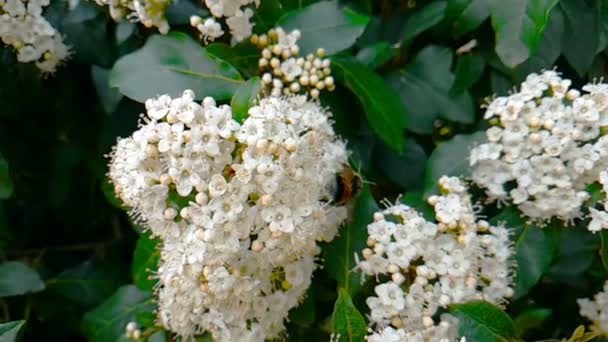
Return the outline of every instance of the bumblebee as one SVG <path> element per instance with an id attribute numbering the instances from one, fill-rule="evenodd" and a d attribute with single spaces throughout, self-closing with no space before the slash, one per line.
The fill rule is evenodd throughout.
<path id="1" fill-rule="evenodd" d="M 344 205 L 348 203 L 357 196 L 362 188 L 362 184 L 363 182 L 361 176 L 350 167 L 346 167 L 345 169 L 336 175 L 335 183 L 330 187 L 329 192 L 332 197 L 332 203 L 339 205 Z"/>

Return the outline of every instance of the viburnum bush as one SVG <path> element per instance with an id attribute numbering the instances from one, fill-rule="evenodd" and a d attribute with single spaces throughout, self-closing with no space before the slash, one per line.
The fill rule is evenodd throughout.
<path id="1" fill-rule="evenodd" d="M 608 341 L 608 80 L 608 3 L 602 0 L 322 0 L 0 0 L 0 341 L 240 341 L 425 342 Z"/>

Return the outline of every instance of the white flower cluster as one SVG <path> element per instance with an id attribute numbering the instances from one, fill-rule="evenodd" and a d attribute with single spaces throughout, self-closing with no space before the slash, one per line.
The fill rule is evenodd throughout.
<path id="1" fill-rule="evenodd" d="M 580 308 L 580 314 L 593 322 L 592 329 L 600 334 L 608 336 L 608 280 L 604 285 L 603 291 L 596 294 L 593 300 L 586 298 L 577 300 Z"/>
<path id="2" fill-rule="evenodd" d="M 170 27 L 165 16 L 165 12 L 171 1 L 169 0 L 95 0 L 99 6 L 108 6 L 111 16 L 114 21 L 120 21 L 125 17 L 130 20 L 141 22 L 145 27 L 149 28 L 156 27 L 161 34 L 165 34 L 169 32 Z"/>
<path id="3" fill-rule="evenodd" d="M 226 24 L 229 28 L 233 43 L 239 42 L 251 36 L 254 24 L 249 21 L 253 15 L 253 11 L 250 7 L 242 8 L 254 4 L 257 8 L 260 4 L 260 0 L 204 0 L 205 4 L 213 16 L 204 20 L 198 16 L 190 16 L 190 22 L 191 26 L 196 28 L 199 32 L 203 41 L 206 43 L 212 41 L 220 37 L 224 34 L 221 24 L 215 20 L 225 18 Z"/>
<path id="4" fill-rule="evenodd" d="M 54 73 L 58 65 L 70 56 L 68 47 L 63 42 L 63 38 L 42 15 L 43 7 L 49 6 L 50 0 L 0 0 L 0 38 L 4 44 L 11 46 L 17 50 L 17 60 L 22 63 L 30 63 L 34 62 L 39 69 L 44 73 Z"/>
<path id="5" fill-rule="evenodd" d="M 332 92 L 335 88 L 334 80 L 331 74 L 331 60 L 325 57 L 325 49 L 319 48 L 315 55 L 309 53 L 305 58 L 298 57 L 300 49 L 297 42 L 301 35 L 300 30 L 295 30 L 287 34 L 281 27 L 269 30 L 267 35 L 251 36 L 251 42 L 262 49 L 262 56 L 259 60 L 259 66 L 262 73 L 262 81 L 265 86 L 265 91 L 273 96 L 307 93 L 313 98 L 318 98 L 321 90 L 326 89 Z"/>
<path id="6" fill-rule="evenodd" d="M 504 227 L 494 226 L 483 220 L 476 220 L 474 208 L 466 187 L 459 178 L 443 176 L 439 182 L 444 195 L 430 197 L 428 201 L 434 207 L 437 223 L 428 221 L 415 210 L 403 204 L 397 204 L 374 214 L 374 222 L 368 225 L 368 247 L 362 251 L 364 259 L 358 262 L 358 268 L 365 274 L 388 280 L 374 287 L 376 296 L 367 297 L 367 304 L 370 309 L 370 325 L 376 328 L 367 339 L 374 342 L 387 341 L 455 341 L 457 335 L 456 326 L 449 316 L 443 315 L 438 323 L 433 318 L 439 309 L 452 304 L 475 300 L 484 300 L 498 305 L 513 294 L 511 287 L 512 275 L 510 258 L 512 253 L 508 230 Z"/>
<path id="7" fill-rule="evenodd" d="M 589 84 L 583 87 L 585 94 L 569 88 L 571 81 L 560 77 L 556 71 L 546 71 L 541 74 L 530 74 L 522 84 L 520 91 L 509 96 L 496 98 L 488 106 L 484 117 L 495 125 L 487 130 L 488 143 L 477 146 L 470 152 L 470 163 L 473 167 L 472 180 L 484 189 L 490 200 L 511 200 L 525 216 L 538 223 L 543 223 L 555 217 L 568 222 L 582 216 L 581 206 L 590 195 L 585 191 L 586 186 L 598 181 L 600 172 L 608 167 L 608 137 L 603 135 L 601 127 L 608 125 L 608 84 Z M 608 228 L 608 219 L 604 218 L 601 225 Z"/>
<path id="8" fill-rule="evenodd" d="M 288 310 L 296 306 L 310 284 L 319 248 L 315 242 L 332 240 L 341 222 L 347 217 L 346 207 L 328 204 L 327 188 L 348 161 L 344 143 L 336 138 L 326 113 L 318 104 L 306 101 L 305 97 L 265 98 L 249 110 L 249 115 L 241 125 L 232 119 L 231 107 L 225 105 L 217 106 L 212 98 L 204 99 L 202 106 L 195 102 L 193 91 L 185 91 L 182 97 L 172 99 L 165 95 L 146 101 L 147 119 L 131 137 L 119 140 L 112 154 L 109 175 L 120 198 L 151 231 L 162 239 L 161 262 L 158 272 L 159 320 L 168 329 L 186 337 L 210 330 L 216 341 L 261 341 L 277 336 L 283 329 Z"/>

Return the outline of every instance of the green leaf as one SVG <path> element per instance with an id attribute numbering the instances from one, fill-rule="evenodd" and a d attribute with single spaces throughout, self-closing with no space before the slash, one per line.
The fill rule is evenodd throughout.
<path id="1" fill-rule="evenodd" d="M 331 55 L 346 49 L 352 46 L 356 40 L 363 32 L 369 21 L 369 17 L 359 14 L 348 8 L 340 8 L 337 0 L 331 1 L 321 1 L 299 10 L 291 11 L 278 20 L 277 26 L 280 26 L 287 32 L 297 29 L 301 31 L 301 37 L 297 44 L 300 46 L 300 54 L 305 55 L 309 53 L 313 53 L 319 48 L 325 49 L 326 54 Z"/>
<path id="2" fill-rule="evenodd" d="M 451 71 L 452 53 L 450 49 L 438 46 L 427 46 L 416 56 L 412 62 L 403 69 L 387 76 L 387 82 L 400 93 L 402 103 L 406 106 L 408 113 L 407 129 L 420 134 L 432 134 L 436 119 L 440 117 L 452 121 L 464 123 L 470 123 L 474 122 L 475 115 L 472 98 L 467 92 L 450 96 L 450 90 L 453 85 L 455 78 Z"/>
<path id="3" fill-rule="evenodd" d="M 543 228 L 527 224 L 520 216 L 519 210 L 514 207 L 507 207 L 496 217 L 491 221 L 495 224 L 505 223 L 503 224 L 514 232 L 513 236 L 515 243 L 515 258 L 517 263 L 516 274 L 516 284 L 513 298 L 517 299 L 527 294 L 530 289 L 535 285 L 548 270 L 556 254 L 559 243 L 559 231 L 556 227 L 550 226 Z"/>
<path id="4" fill-rule="evenodd" d="M 431 221 L 435 221 L 435 214 L 434 209 L 424 198 L 423 194 L 419 192 L 409 192 L 400 198 L 400 201 L 405 204 L 418 211 L 426 220 Z"/>
<path id="5" fill-rule="evenodd" d="M 391 58 L 395 56 L 398 50 L 394 48 L 387 42 L 383 41 L 370 46 L 368 46 L 362 49 L 357 53 L 356 57 L 358 61 L 366 65 L 372 69 L 376 69 L 381 66 L 388 62 Z"/>
<path id="6" fill-rule="evenodd" d="M 132 267 L 132 271 L 134 283 L 141 289 L 151 291 L 157 280 L 149 279 L 150 271 L 158 270 L 158 265 L 160 258 L 160 239 L 151 239 L 149 233 L 141 235 L 138 239 L 134 253 Z"/>
<path id="7" fill-rule="evenodd" d="M 10 176 L 8 161 L 7 161 L 0 152 L 0 199 L 6 199 L 12 196 L 14 190 L 14 186 L 12 180 Z"/>
<path id="8" fill-rule="evenodd" d="M 124 21 L 119 22 L 116 27 L 115 36 L 116 43 L 119 45 L 125 42 L 126 41 L 135 33 L 136 29 L 136 24 L 132 22 L 126 20 L 122 20 Z"/>
<path id="9" fill-rule="evenodd" d="M 562 38 L 564 31 L 564 16 L 562 11 L 558 5 L 551 12 L 549 21 L 543 33 L 543 37 L 535 53 L 525 62 L 519 65 L 515 70 L 519 80 L 523 80 L 529 73 L 538 72 L 543 69 L 551 69 L 562 52 Z"/>
<path id="10" fill-rule="evenodd" d="M 441 176 L 462 176 L 466 177 L 470 175 L 469 158 L 469 151 L 475 146 L 482 143 L 486 140 L 485 132 L 480 131 L 472 134 L 462 135 L 457 135 L 450 140 L 442 143 L 433 151 L 427 163 L 425 178 L 425 195 L 427 196 L 438 191 L 437 182 Z"/>
<path id="11" fill-rule="evenodd" d="M 404 151 L 399 154 L 390 149 L 385 145 L 379 142 L 374 147 L 372 155 L 374 165 L 388 180 L 402 189 L 407 191 L 418 190 L 422 190 L 422 185 L 420 181 L 424 176 L 427 157 L 423 148 L 412 139 L 408 139 Z"/>
<path id="12" fill-rule="evenodd" d="M 489 303 L 481 301 L 475 301 L 463 304 L 450 306 L 450 312 L 458 318 L 460 335 L 467 338 L 467 341 L 478 342 L 504 342 L 511 341 L 515 336 L 515 328 L 513 323 L 507 314 L 497 307 Z"/>
<path id="13" fill-rule="evenodd" d="M 364 318 L 353 304 L 351 299 L 347 290 L 343 289 L 340 289 L 338 298 L 335 304 L 332 319 L 332 333 L 340 336 L 340 341 L 344 341 L 355 342 L 364 341 L 367 331 L 367 327 Z"/>
<path id="14" fill-rule="evenodd" d="M 250 79 L 244 84 L 239 87 L 234 94 L 231 101 L 231 106 L 233 114 L 233 117 L 237 122 L 242 123 L 248 115 L 248 110 L 257 103 L 262 87 L 260 77 L 255 77 Z"/>
<path id="15" fill-rule="evenodd" d="M 228 62 L 238 69 L 242 73 L 244 77 L 249 78 L 259 74 L 258 60 L 261 58 L 261 53 L 259 49 L 248 41 L 244 41 L 233 46 L 222 43 L 215 43 L 211 44 L 206 47 L 207 52 L 215 56 Z"/>
<path id="16" fill-rule="evenodd" d="M 168 22 L 171 26 L 178 25 L 189 25 L 190 21 L 189 20 L 190 16 L 197 15 L 204 18 L 209 16 L 209 12 L 203 9 L 199 0 L 178 0 L 176 1 L 170 1 L 170 5 L 166 8 L 166 12 L 165 14 Z"/>
<path id="17" fill-rule="evenodd" d="M 0 264 L 0 297 L 4 297 L 13 296 L 42 291 L 45 287 L 44 283 L 37 272 L 22 262 L 11 261 Z"/>
<path id="18" fill-rule="evenodd" d="M 259 6 L 254 10 L 254 19 L 251 21 L 255 21 L 254 32 L 261 34 L 265 34 L 271 29 L 276 26 L 276 23 L 281 16 L 283 11 L 281 1 L 277 0 L 267 0 L 261 2 Z"/>
<path id="19" fill-rule="evenodd" d="M 469 32 L 474 30 L 482 24 L 485 20 L 489 18 L 494 1 L 499 1 L 497 0 L 449 0 L 447 9 L 446 10 L 446 17 L 452 21 L 452 32 L 456 37 L 460 37 Z"/>
<path id="20" fill-rule="evenodd" d="M 401 32 L 401 37 L 402 41 L 408 41 L 414 38 L 443 20 L 447 5 L 447 1 L 439 1 L 435 2 L 432 2 L 421 9 L 416 11 L 406 19 L 405 24 Z"/>
<path id="21" fill-rule="evenodd" d="M 142 291 L 133 285 L 128 285 L 120 288 L 109 298 L 101 305 L 85 314 L 83 320 L 84 335 L 92 342 L 98 342 L 117 341 L 125 335 L 125 327 L 131 321 L 135 321 L 137 312 L 152 312 L 154 309 L 153 298 L 149 292 Z"/>
<path id="22" fill-rule="evenodd" d="M 354 216 L 351 221 L 340 229 L 340 236 L 332 241 L 325 249 L 324 257 L 325 263 L 325 267 L 329 275 L 338 282 L 338 286 L 353 296 L 361 289 L 361 276 L 360 272 L 354 273 L 355 261 L 354 254 L 359 253 L 365 248 L 367 237 L 367 226 L 371 221 L 373 215 L 379 208 L 371 194 L 369 187 L 365 186 L 357 199 L 354 212 Z"/>
<path id="23" fill-rule="evenodd" d="M 602 230 L 600 233 L 601 240 L 600 257 L 603 265 L 606 271 L 608 271 L 608 230 Z"/>
<path id="24" fill-rule="evenodd" d="M 563 46 L 563 54 L 569 63 L 577 72 L 581 77 L 587 72 L 592 64 L 596 52 L 600 42 L 599 35 L 600 31 L 599 29 L 598 14 L 596 10 L 590 6 L 584 1 L 576 0 L 561 0 L 560 5 L 565 17 L 565 28 L 562 42 Z"/>
<path id="25" fill-rule="evenodd" d="M 404 132 L 406 125 L 406 111 L 395 90 L 391 89 L 379 75 L 364 65 L 358 62 L 351 57 L 341 56 L 336 56 L 332 58 L 333 68 L 339 80 L 356 95 L 363 107 L 370 127 L 384 142 L 390 146 L 396 151 L 401 152 L 405 144 L 405 139 Z"/>
<path id="26" fill-rule="evenodd" d="M 516 335 L 521 337 L 525 335 L 528 331 L 540 328 L 545 321 L 550 317 L 552 313 L 552 309 L 540 308 L 531 308 L 533 309 L 528 309 L 521 313 L 515 318 L 513 323 L 515 327 Z"/>
<path id="27" fill-rule="evenodd" d="M 290 310 L 289 315 L 289 321 L 299 326 L 306 327 L 311 327 L 316 319 L 316 289 L 314 283 L 308 290 L 303 301 L 294 309 Z"/>
<path id="28" fill-rule="evenodd" d="M 15 342 L 18 340 L 19 334 L 23 327 L 26 321 L 24 320 L 17 321 L 13 321 L 4 323 L 0 323 L 0 341 L 5 342 Z"/>
<path id="29" fill-rule="evenodd" d="M 455 75 L 455 79 L 451 89 L 450 90 L 450 94 L 458 94 L 466 91 L 474 85 L 481 78 L 486 66 L 485 60 L 481 55 L 473 53 L 468 53 L 459 57 L 456 66 Z"/>
<path id="30" fill-rule="evenodd" d="M 97 93 L 98 97 L 103 109 L 106 114 L 110 114 L 115 111 L 123 96 L 114 88 L 110 88 L 109 78 L 110 76 L 110 70 L 99 67 L 95 65 L 91 65 L 91 73 L 92 77 Z"/>
<path id="31" fill-rule="evenodd" d="M 83 305 L 89 307 L 97 305 L 114 292 L 123 282 L 123 278 L 116 272 L 116 268 L 109 264 L 94 263 L 93 261 L 88 260 L 70 269 L 65 270 L 55 277 L 47 281 L 48 290 L 59 294 L 72 301 Z"/>
<path id="32" fill-rule="evenodd" d="M 174 97 L 180 96 L 185 89 L 192 89 L 196 94 L 198 100 L 208 96 L 214 97 L 217 101 L 230 98 L 238 86 L 244 82 L 236 69 L 224 61 L 210 54 L 190 37 L 182 33 L 171 33 L 167 35 L 157 35 L 151 36 L 143 47 L 135 52 L 120 58 L 116 63 L 111 71 L 110 82 L 113 87 L 118 87 L 122 94 L 132 99 L 142 103 L 149 99 L 164 93 Z"/>
<path id="33" fill-rule="evenodd" d="M 513 0 L 508 2 L 502 1 L 496 1 L 492 13 L 492 23 L 496 36 L 496 52 L 505 65 L 512 68 L 524 62 L 530 55 L 534 53 L 541 40 L 544 29 L 549 19 L 549 15 L 554 6 L 557 4 L 558 0 Z"/>
<path id="34" fill-rule="evenodd" d="M 565 281 L 569 280 L 572 281 L 583 276 L 581 275 L 590 268 L 597 256 L 598 251 L 601 247 L 601 237 L 597 234 L 591 234 L 585 229 L 578 229 L 571 227 L 561 231 L 557 260 L 552 265 L 550 271 L 550 275 L 555 278 Z"/>

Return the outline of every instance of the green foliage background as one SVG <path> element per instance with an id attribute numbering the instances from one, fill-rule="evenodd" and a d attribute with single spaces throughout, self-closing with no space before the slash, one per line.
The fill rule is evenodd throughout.
<path id="1" fill-rule="evenodd" d="M 259 51 L 247 42 L 232 47 L 224 41 L 202 48 L 187 21 L 191 13 L 205 14 L 197 0 L 178 0 L 170 6 L 168 16 L 173 32 L 165 37 L 130 22 L 113 23 L 105 9 L 83 0 L 74 11 L 67 10 L 67 2 L 56 0 L 44 13 L 74 49 L 74 57 L 51 78 L 41 78 L 34 66 L 17 63 L 11 48 L 0 48 L 0 313 L 0 341 L 15 341 L 19 334 L 24 341 L 123 341 L 125 323 L 135 319 L 144 328 L 153 326 L 154 303 L 147 271 L 155 269 L 158 256 L 154 242 L 127 218 L 106 180 L 106 155 L 118 136 L 127 136 L 134 130 L 145 99 L 161 93 L 177 94 L 190 87 L 202 98 L 209 95 L 231 103 L 237 115 L 244 116 L 257 86 L 257 66 Z M 608 3 L 603 0 L 353 0 L 349 1 L 263 0 L 254 18 L 256 32 L 262 33 L 276 25 L 302 31 L 301 47 L 304 53 L 323 46 L 332 57 L 332 68 L 339 85 L 335 92 L 323 94 L 321 102 L 333 111 L 336 131 L 349 142 L 354 165 L 371 184 L 358 197 L 352 222 L 343 228 L 339 239 L 324 247 L 325 268 L 318 271 L 304 303 L 290 314 L 289 341 L 328 340 L 330 332 L 341 332 L 349 341 L 360 341 L 365 334 L 365 297 L 374 290 L 370 283 L 361 284 L 359 275 L 352 272 L 353 254 L 365 245 L 367 224 L 382 198 L 395 199 L 399 193 L 408 204 L 428 212 L 422 196 L 434 192 L 439 175 L 467 175 L 466 155 L 471 144 L 484 138 L 480 106 L 486 97 L 506 93 L 530 73 L 555 66 L 577 86 L 608 74 Z M 518 267 L 514 298 L 504 313 L 487 303 L 468 303 L 450 309 L 461 321 L 461 332 L 472 341 L 536 340 L 569 337 L 578 325 L 587 323 L 579 316 L 575 298 L 590 297 L 600 289 L 608 275 L 608 233 L 593 235 L 582 229 L 539 228 L 526 225 L 511 208 L 493 209 L 487 215 L 512 227 Z M 172 336 L 160 331 L 150 335 L 149 341 L 169 341 Z M 458 49 L 474 39 L 477 45 L 468 51 Z"/>

